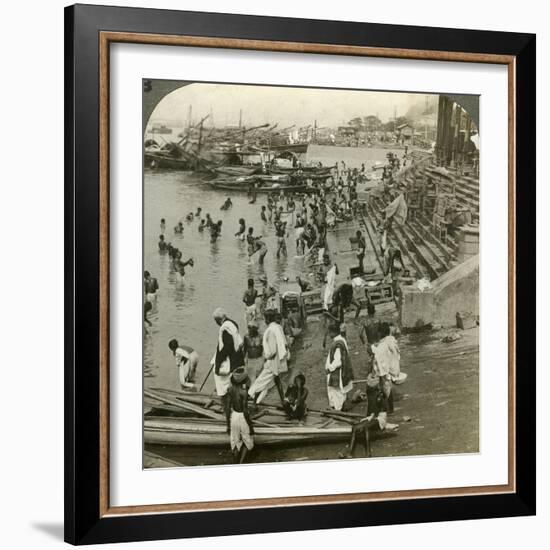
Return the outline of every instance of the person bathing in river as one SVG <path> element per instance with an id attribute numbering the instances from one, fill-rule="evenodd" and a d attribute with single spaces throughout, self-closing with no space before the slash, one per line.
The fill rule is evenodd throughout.
<path id="1" fill-rule="evenodd" d="M 249 414 L 248 405 L 248 389 L 250 381 L 245 369 L 239 366 L 231 375 L 231 383 L 227 393 L 227 397 L 225 403 L 225 409 L 227 425 L 227 432 L 230 436 L 230 444 L 233 457 L 234 463 L 244 463 L 248 452 L 252 450 L 254 446 L 254 428 Z"/>
<path id="2" fill-rule="evenodd" d="M 229 210 L 233 205 L 231 198 L 228 197 L 224 203 L 220 208 L 220 210 Z"/>
<path id="3" fill-rule="evenodd" d="M 246 236 L 246 223 L 244 219 L 240 217 L 239 222 L 239 228 L 237 232 L 235 233 L 235 237 L 242 241 L 245 240 Z"/>
<path id="4" fill-rule="evenodd" d="M 190 388 L 194 387 L 194 383 L 195 375 L 199 360 L 199 354 L 191 347 L 179 344 L 175 338 L 169 341 L 168 346 L 175 358 L 176 366 L 179 370 L 179 380 L 182 388 Z"/>
<path id="5" fill-rule="evenodd" d="M 247 288 L 244 293 L 243 297 L 243 301 L 245 305 L 245 321 L 248 327 L 250 322 L 255 321 L 257 317 L 257 313 L 256 300 L 258 296 L 258 293 L 254 285 L 254 279 L 248 278 Z"/>
<path id="6" fill-rule="evenodd" d="M 181 261 L 182 255 L 179 250 L 176 257 L 174 261 L 174 267 L 180 282 L 183 283 L 185 278 L 185 268 L 187 265 L 194 266 L 194 260 L 191 258 L 186 261 Z"/>
<path id="7" fill-rule="evenodd" d="M 261 206 L 261 211 L 260 215 L 261 219 L 263 222 L 267 222 L 266 211 L 266 206 L 264 205 Z"/>
<path id="8" fill-rule="evenodd" d="M 183 234 L 184 229 L 183 225 L 181 221 L 179 221 L 177 225 L 174 228 L 174 233 L 177 234 Z"/>
<path id="9" fill-rule="evenodd" d="M 258 252 L 258 264 L 263 265 L 265 257 L 267 253 L 267 247 L 265 243 L 262 239 L 262 237 L 257 237 L 253 236 L 253 229 L 251 226 L 248 231 L 247 240 L 249 252 L 249 257 L 251 257 Z"/>
<path id="10" fill-rule="evenodd" d="M 215 243 L 221 234 L 222 221 L 220 219 L 217 223 L 213 223 L 210 227 L 210 231 L 211 243 Z"/>
<path id="11" fill-rule="evenodd" d="M 198 231 L 201 232 L 203 232 L 206 227 L 207 227 L 205 219 L 201 219 L 200 223 L 198 227 Z"/>
<path id="12" fill-rule="evenodd" d="M 152 326 L 152 324 L 150 320 L 149 320 L 147 316 L 150 311 L 151 313 L 152 307 L 152 303 L 146 300 L 144 303 L 144 309 L 143 307 L 144 313 L 144 322 L 148 324 L 150 326 Z"/>
<path id="13" fill-rule="evenodd" d="M 200 219 L 201 214 L 202 210 L 203 209 L 199 206 L 196 211 L 195 216 L 196 217 Z"/>
<path id="14" fill-rule="evenodd" d="M 275 204 L 271 195 L 269 195 L 267 199 L 268 219 L 269 223 L 270 222 L 272 221 L 273 211 L 275 207 Z"/>
<path id="15" fill-rule="evenodd" d="M 213 224 L 214 223 L 209 213 L 206 213 L 206 225 L 209 229 Z"/>
<path id="16" fill-rule="evenodd" d="M 304 233 L 306 224 L 305 221 L 300 214 L 297 214 L 297 217 L 295 225 L 296 255 L 304 255 L 305 251 L 305 246 Z"/>
<path id="17" fill-rule="evenodd" d="M 160 234 L 159 236 L 159 240 L 158 244 L 159 252 L 166 252 L 168 248 L 168 244 L 166 243 L 165 238 L 163 234 Z"/>
<path id="18" fill-rule="evenodd" d="M 144 289 L 146 300 L 152 303 L 156 300 L 157 296 L 157 292 L 159 288 L 158 282 L 156 278 L 151 277 L 149 271 L 144 271 Z"/>
<path id="19" fill-rule="evenodd" d="M 275 232 L 277 239 L 277 246 L 276 257 L 279 258 L 281 253 L 287 258 L 286 235 L 287 237 L 287 222 L 283 222 L 279 220 L 275 222 Z"/>
<path id="20" fill-rule="evenodd" d="M 164 218 L 161 218 L 160 223 L 160 229 L 161 233 L 165 233 L 166 227 L 166 222 Z"/>
<path id="21" fill-rule="evenodd" d="M 288 418 L 290 419 L 303 420 L 307 413 L 307 406 L 306 402 L 308 395 L 308 390 L 305 385 L 306 381 L 305 377 L 302 373 L 298 373 L 295 377 L 292 383 L 288 387 L 285 393 L 285 397 L 283 406 Z"/>
<path id="22" fill-rule="evenodd" d="M 186 221 L 188 222 L 192 222 L 194 219 L 194 214 L 195 213 L 191 212 L 186 215 Z"/>

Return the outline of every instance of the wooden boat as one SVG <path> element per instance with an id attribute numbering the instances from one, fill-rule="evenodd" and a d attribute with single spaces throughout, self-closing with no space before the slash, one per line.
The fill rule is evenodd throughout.
<path id="1" fill-rule="evenodd" d="M 264 183 L 256 188 L 256 193 L 268 193 L 281 191 L 296 193 L 305 193 L 314 194 L 319 192 L 319 189 L 302 184 L 291 184 L 274 182 L 270 185 L 264 182 Z M 218 178 L 220 179 L 208 180 L 207 183 L 216 189 L 220 189 L 241 192 L 248 192 L 249 188 L 249 181 L 245 181 L 235 182 L 235 180 Z"/>
<path id="2" fill-rule="evenodd" d="M 222 421 L 217 422 L 195 418 L 191 419 L 164 417 L 146 418 L 144 422 L 144 441 L 148 444 L 198 446 L 228 446 L 227 425 Z M 310 443 L 322 443 L 346 440 L 350 437 L 351 429 L 349 424 L 341 424 L 336 421 L 330 421 L 330 424 L 309 425 L 301 425 L 297 422 L 293 425 L 288 424 L 254 425 L 254 437 L 256 445 L 286 445 Z"/>
<path id="3" fill-rule="evenodd" d="M 227 446 L 229 442 L 225 417 L 220 400 L 215 396 L 157 388 L 144 391 L 146 403 L 150 408 L 144 416 L 144 440 L 146 444 L 213 447 Z M 252 413 L 256 445 L 288 445 L 322 443 L 347 440 L 351 433 L 351 425 L 354 421 L 353 415 L 331 411 L 309 411 L 305 421 L 287 420 L 284 412 L 273 405 L 258 405 L 258 410 Z"/>
<path id="4" fill-rule="evenodd" d="M 157 169 L 184 170 L 190 170 L 192 167 L 188 159 L 175 157 L 161 151 L 146 151 L 144 154 L 144 165 L 146 168 Z"/>
<path id="5" fill-rule="evenodd" d="M 261 165 L 257 166 L 256 165 L 248 166 L 219 166 L 214 169 L 215 173 L 221 176 L 236 176 L 234 177 L 243 176 L 249 176 L 254 174 L 262 170 Z"/>

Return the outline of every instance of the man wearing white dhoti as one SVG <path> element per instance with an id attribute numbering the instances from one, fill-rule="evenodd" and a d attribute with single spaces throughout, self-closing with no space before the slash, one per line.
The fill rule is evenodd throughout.
<path id="1" fill-rule="evenodd" d="M 325 367 L 327 378 L 327 393 L 330 406 L 337 410 L 342 410 L 348 392 L 353 389 L 353 374 L 349 352 L 346 340 L 340 333 L 340 328 L 338 324 L 332 323 L 329 327 L 329 334 L 333 340 L 330 350 L 327 356 Z"/>
<path id="2" fill-rule="evenodd" d="M 328 311 L 333 302 L 333 297 L 338 269 L 336 263 L 330 265 L 330 259 L 327 255 L 324 259 L 326 266 L 331 265 L 328 269 L 326 273 L 325 280 L 325 286 L 323 298 L 323 308 Z"/>
<path id="3" fill-rule="evenodd" d="M 265 397 L 273 385 L 277 387 L 281 401 L 284 402 L 284 395 L 280 379 L 279 374 L 288 370 L 287 363 L 288 351 L 284 334 L 281 327 L 275 321 L 277 313 L 269 309 L 264 316 L 268 325 L 264 333 L 262 342 L 264 362 L 262 370 L 249 389 L 249 395 L 253 398 L 256 403 L 260 403 Z"/>
<path id="4" fill-rule="evenodd" d="M 380 387 L 388 401 L 388 412 L 393 413 L 393 404 L 392 383 L 402 383 L 407 377 L 406 373 L 401 372 L 400 363 L 400 350 L 397 342 L 394 336 L 390 334 L 390 327 L 388 323 L 380 323 L 380 341 L 371 347 L 374 355 L 373 372 L 379 379 L 379 383 Z"/>
<path id="5" fill-rule="evenodd" d="M 239 333 L 239 329 L 236 322 L 228 318 L 226 312 L 221 308 L 217 308 L 213 315 L 215 322 L 219 325 L 218 340 L 216 351 L 210 363 L 214 366 L 214 377 L 216 388 L 216 393 L 220 396 L 225 396 L 230 385 L 230 377 L 232 372 L 239 367 L 244 366 L 243 341 Z"/>

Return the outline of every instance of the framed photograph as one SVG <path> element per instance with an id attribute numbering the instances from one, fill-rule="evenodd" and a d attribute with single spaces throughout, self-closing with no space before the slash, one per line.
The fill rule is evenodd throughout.
<path id="1" fill-rule="evenodd" d="M 66 8 L 66 188 L 65 540 L 83 544 L 529 515 L 535 514 L 535 253 L 535 36 L 526 34 L 80 5 Z"/>

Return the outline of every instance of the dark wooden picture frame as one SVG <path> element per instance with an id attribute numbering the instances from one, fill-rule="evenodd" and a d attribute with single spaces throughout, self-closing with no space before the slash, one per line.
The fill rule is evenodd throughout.
<path id="1" fill-rule="evenodd" d="M 535 314 L 531 304 L 535 304 L 535 36 L 527 34 L 432 28 L 129 8 L 77 5 L 65 9 L 65 405 L 65 541 L 82 544 L 316 529 L 529 515 L 535 514 Z M 109 45 L 121 42 L 365 56 L 504 64 L 509 68 L 509 183 L 508 187 L 509 235 L 509 472 L 507 485 L 388 493 L 336 495 L 117 508 L 109 506 L 108 476 L 109 270 Z"/>

